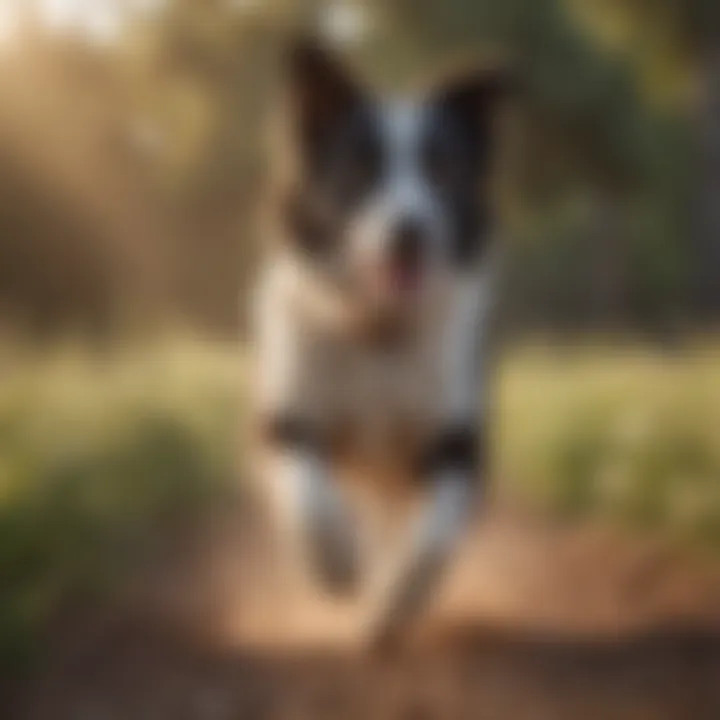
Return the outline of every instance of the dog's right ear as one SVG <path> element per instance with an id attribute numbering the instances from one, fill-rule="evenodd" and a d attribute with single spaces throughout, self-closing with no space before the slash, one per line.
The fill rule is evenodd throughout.
<path id="1" fill-rule="evenodd" d="M 303 140 L 313 146 L 324 138 L 337 124 L 347 118 L 349 114 L 361 102 L 361 92 L 346 67 L 327 49 L 318 41 L 311 38 L 299 38 L 288 45 L 284 60 L 284 72 L 295 122 Z"/>

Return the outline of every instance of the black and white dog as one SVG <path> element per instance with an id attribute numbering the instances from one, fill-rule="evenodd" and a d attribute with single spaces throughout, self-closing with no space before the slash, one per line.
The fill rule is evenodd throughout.
<path id="1" fill-rule="evenodd" d="M 394 636 L 424 605 L 477 506 L 484 472 L 488 362 L 486 342 L 497 272 L 492 193 L 494 118 L 508 87 L 506 72 L 476 72 L 438 86 L 418 97 L 382 99 L 366 90 L 326 49 L 307 41 L 295 44 L 288 63 L 289 133 L 274 215 L 278 222 L 255 296 L 258 407 L 271 463 L 269 481 L 278 492 L 296 545 L 304 547 L 325 586 L 340 591 L 352 586 L 360 570 L 357 533 L 334 465 L 334 443 L 342 427 L 358 455 L 372 457 L 397 450 L 399 433 L 414 440 L 401 446 L 423 508 L 390 558 L 368 628 L 373 643 Z"/>

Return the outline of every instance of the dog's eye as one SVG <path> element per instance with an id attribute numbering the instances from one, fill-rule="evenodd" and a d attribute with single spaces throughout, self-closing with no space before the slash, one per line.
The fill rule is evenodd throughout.
<path id="1" fill-rule="evenodd" d="M 350 170 L 349 173 L 354 186 L 358 188 L 363 188 L 373 183 L 376 178 L 378 173 L 377 164 L 372 157 L 357 157 Z"/>
<path id="2" fill-rule="evenodd" d="M 345 198 L 352 199 L 365 193 L 377 183 L 382 171 L 382 161 L 379 153 L 374 147 L 367 145 L 359 145 L 339 163 L 339 171 L 336 177 L 337 184 L 336 188 Z"/>
<path id="3" fill-rule="evenodd" d="M 453 182 L 455 171 L 455 164 L 450 154 L 443 148 L 436 145 L 431 145 L 426 149 L 423 159 L 423 165 L 424 171 L 429 180 L 435 185 L 439 187 L 447 186 Z"/>

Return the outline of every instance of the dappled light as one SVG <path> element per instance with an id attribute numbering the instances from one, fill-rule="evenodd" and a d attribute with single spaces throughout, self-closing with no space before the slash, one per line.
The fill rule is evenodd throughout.
<path id="1" fill-rule="evenodd" d="M 720 318 L 720 43 L 712 0 L 472 0 L 0 0 L 0 714 L 5 720 L 258 719 L 716 720 L 720 715 Z M 367 85 L 388 93 L 422 90 L 457 63 L 503 68 L 517 81 L 501 124 L 507 135 L 489 202 L 498 203 L 497 225 L 481 218 L 505 252 L 487 433 L 491 473 L 478 518 L 423 617 L 396 646 L 371 653 L 363 624 L 372 602 L 364 594 L 336 599 L 319 590 L 284 551 L 250 464 L 258 389 L 248 317 L 260 260 L 277 240 L 267 228 L 294 220 L 271 210 L 293 161 L 284 144 L 280 62 L 289 37 L 311 34 L 339 51 Z M 391 531 L 399 532 L 402 514 L 389 500 L 383 511 Z M 374 563 L 385 555 L 384 535 L 368 552 Z M 313 195 L 325 220 L 334 211 Z"/>

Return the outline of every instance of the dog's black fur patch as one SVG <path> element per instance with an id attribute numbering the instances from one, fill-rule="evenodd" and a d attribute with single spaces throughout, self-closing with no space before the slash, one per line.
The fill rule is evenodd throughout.
<path id="1" fill-rule="evenodd" d="M 299 417 L 291 415 L 278 415 L 267 420 L 263 427 L 263 435 L 266 441 L 274 446 L 279 447 L 312 451 L 323 451 L 325 447 L 323 435 L 313 424 Z"/>
<path id="2" fill-rule="evenodd" d="M 317 257 L 323 257 L 341 243 L 344 227 L 352 212 L 382 178 L 383 154 L 378 130 L 373 120 L 370 101 L 341 63 L 324 49 L 314 44 L 303 43 L 291 52 L 288 61 L 288 76 L 292 101 L 292 130 L 299 167 L 298 175 L 285 197 L 283 212 L 290 234 L 300 248 Z"/>
<path id="3" fill-rule="evenodd" d="M 299 163 L 298 176 L 285 194 L 282 212 L 291 240 L 302 250 L 323 262 L 342 247 L 346 227 L 361 204 L 383 181 L 388 154 L 372 97 L 357 83 L 351 73 L 332 54 L 313 44 L 302 44 L 290 54 L 288 77 L 293 100 L 291 121 Z M 430 111 L 422 145 L 417 148 L 419 169 L 437 192 L 450 232 L 447 255 L 454 266 L 460 267 L 479 261 L 492 229 L 492 210 L 488 190 L 493 141 L 492 121 L 496 107 L 506 88 L 503 76 L 491 73 L 475 73 L 442 85 L 428 96 Z"/>
<path id="4" fill-rule="evenodd" d="M 476 425 L 468 424 L 447 428 L 439 434 L 422 459 L 420 467 L 420 474 L 423 479 L 430 479 L 440 472 L 450 470 L 469 473 L 478 476 L 485 469 L 486 459 L 486 439 L 484 430 Z"/>
<path id="5" fill-rule="evenodd" d="M 301 177 L 289 191 L 284 209 L 287 225 L 293 238 L 301 249 L 317 256 L 326 255 L 342 242 L 345 227 L 353 212 L 382 180 L 385 158 L 380 135 L 369 106 L 359 102 L 347 115 L 336 118 L 335 124 L 328 127 L 325 134 L 316 138 L 302 150 L 302 166 Z"/>
<path id="6" fill-rule="evenodd" d="M 489 234 L 491 215 L 488 200 L 485 196 L 484 187 L 489 168 L 490 158 L 489 148 L 490 142 L 489 132 L 482 125 L 475 127 L 455 106 L 441 97 L 435 104 L 421 151 L 422 168 L 427 178 L 435 187 L 444 206 L 445 213 L 450 222 L 450 240 L 449 257 L 455 265 L 462 266 L 473 262 L 479 258 Z"/>

